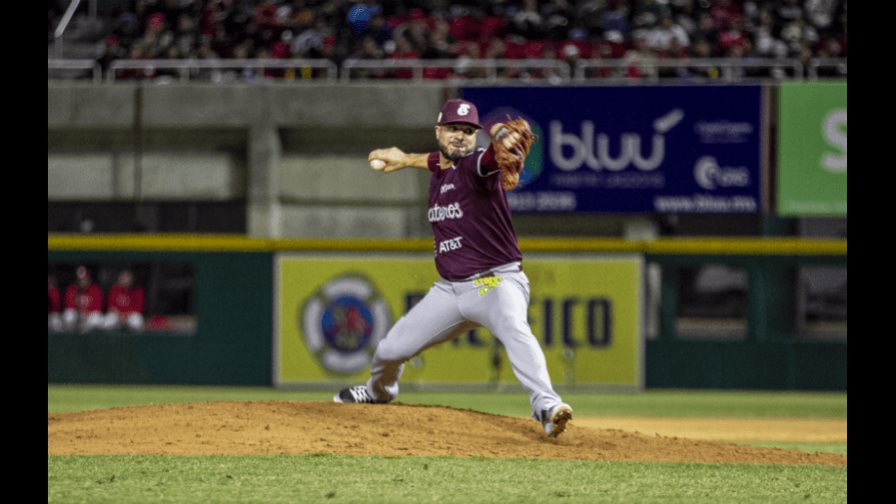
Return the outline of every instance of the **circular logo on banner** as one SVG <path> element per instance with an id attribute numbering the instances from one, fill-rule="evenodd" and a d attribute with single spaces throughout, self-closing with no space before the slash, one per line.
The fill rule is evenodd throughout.
<path id="1" fill-rule="evenodd" d="M 385 301 L 370 281 L 359 275 L 346 275 L 330 280 L 305 303 L 300 315 L 300 324 L 306 346 L 325 370 L 337 374 L 355 374 L 365 369 L 369 364 L 377 344 L 386 334 L 391 324 L 391 314 Z"/>

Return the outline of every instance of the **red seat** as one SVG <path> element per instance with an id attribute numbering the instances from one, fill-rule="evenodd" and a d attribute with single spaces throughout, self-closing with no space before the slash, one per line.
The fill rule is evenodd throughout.
<path id="1" fill-rule="evenodd" d="M 479 36 L 482 38 L 490 38 L 503 35 L 505 20 L 503 17 L 493 16 L 489 16 L 482 20 Z"/>
<path id="2" fill-rule="evenodd" d="M 505 45 L 506 45 L 505 57 L 509 59 L 526 59 L 525 47 L 525 43 L 519 42 L 510 41 L 506 41 Z"/>
<path id="3" fill-rule="evenodd" d="M 449 24 L 449 33 L 457 40 L 476 40 L 479 36 L 481 29 L 481 24 L 479 20 L 473 17 L 467 16 L 452 18 Z"/>
<path id="4" fill-rule="evenodd" d="M 524 58 L 531 59 L 542 58 L 546 45 L 546 41 L 536 40 L 532 40 L 525 43 L 522 50 Z"/>

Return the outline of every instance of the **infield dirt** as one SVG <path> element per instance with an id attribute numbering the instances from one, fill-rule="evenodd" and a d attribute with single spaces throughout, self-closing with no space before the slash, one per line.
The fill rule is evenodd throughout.
<path id="1" fill-rule="evenodd" d="M 214 455 L 261 455 L 327 453 L 356 455 L 415 456 L 463 456 L 590 460 L 664 461 L 709 463 L 817 464 L 846 466 L 847 457 L 829 453 L 815 453 L 749 446 L 689 437 L 662 435 L 660 429 L 650 435 L 630 430 L 595 427 L 602 422 L 594 418 L 572 421 L 567 432 L 555 439 L 545 437 L 538 423 L 530 419 L 504 416 L 438 406 L 396 404 L 380 405 L 344 405 L 322 402 L 263 401 L 229 402 L 148 405 L 67 413 L 48 413 L 48 455 L 103 454 Z M 750 429 L 770 428 L 759 419 Z M 663 420 L 654 420 L 662 427 Z M 794 424 L 788 428 L 801 429 Z"/>

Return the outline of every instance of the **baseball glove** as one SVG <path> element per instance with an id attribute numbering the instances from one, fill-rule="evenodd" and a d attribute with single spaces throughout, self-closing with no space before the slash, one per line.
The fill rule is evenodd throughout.
<path id="1" fill-rule="evenodd" d="M 526 120 L 521 118 L 517 118 L 503 123 L 497 123 L 490 128 L 491 141 L 494 151 L 496 161 L 502 173 L 502 187 L 506 190 L 514 189 L 519 183 L 520 173 L 523 169 L 526 158 L 535 140 L 535 136 Z"/>

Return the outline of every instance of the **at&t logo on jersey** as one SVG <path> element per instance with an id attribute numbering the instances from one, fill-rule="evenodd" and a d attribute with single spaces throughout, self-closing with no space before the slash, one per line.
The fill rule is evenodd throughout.
<path id="1" fill-rule="evenodd" d="M 464 238 L 459 236 L 454 238 L 440 242 L 438 248 L 438 253 L 442 254 L 462 248 L 461 240 Z"/>
<path id="2" fill-rule="evenodd" d="M 353 374 L 364 370 L 369 364 L 378 342 L 384 338 L 391 324 L 392 318 L 386 301 L 377 291 L 371 282 L 359 275 L 348 274 L 330 280 L 307 301 L 301 311 L 300 322 L 305 344 L 324 369 L 334 374 Z"/>

